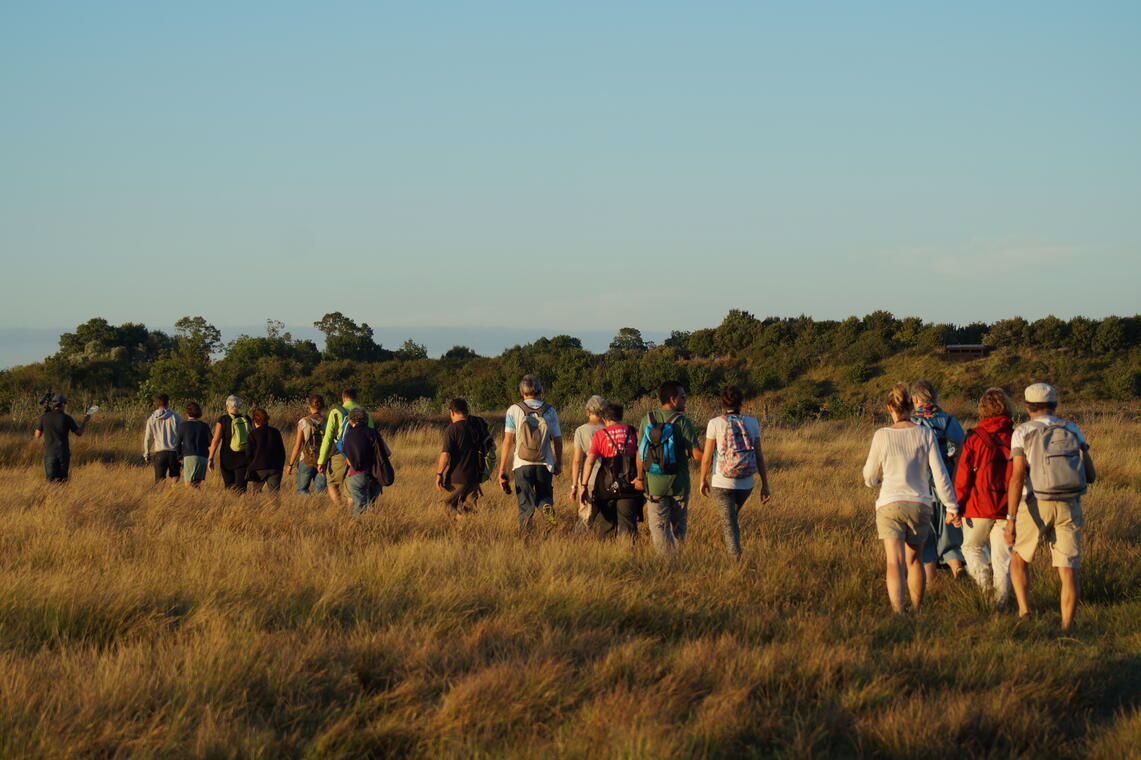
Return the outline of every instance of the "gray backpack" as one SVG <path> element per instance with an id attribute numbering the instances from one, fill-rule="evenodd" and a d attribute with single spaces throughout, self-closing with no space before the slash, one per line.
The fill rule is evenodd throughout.
<path id="1" fill-rule="evenodd" d="M 1062 423 L 1035 423 L 1035 429 L 1026 436 L 1023 447 L 1029 464 L 1031 488 L 1036 496 L 1047 500 L 1064 500 L 1084 494 L 1087 488 L 1083 454 L 1079 437 Z"/>
<path id="2" fill-rule="evenodd" d="M 516 432 L 516 455 L 522 460 L 528 462 L 541 463 L 546 461 L 550 443 L 550 432 L 545 416 L 546 411 L 551 408 L 549 404 L 543 403 L 537 408 L 532 408 L 524 402 L 515 404 L 524 412 L 522 421 Z"/>

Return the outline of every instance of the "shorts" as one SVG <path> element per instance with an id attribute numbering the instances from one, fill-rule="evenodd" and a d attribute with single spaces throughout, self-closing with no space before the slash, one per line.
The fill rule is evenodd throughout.
<path id="1" fill-rule="evenodd" d="M 1017 514 L 1015 529 L 1016 535 L 1014 550 L 1025 562 L 1030 563 L 1040 541 L 1044 538 L 1050 544 L 1053 566 L 1061 568 L 1080 568 L 1081 550 L 1081 534 L 1084 521 L 1079 496 L 1067 500 L 1053 501 L 1032 498 L 1023 502 Z"/>
<path id="2" fill-rule="evenodd" d="M 877 535 L 881 539 L 903 540 L 908 546 L 917 551 L 921 550 L 931 530 L 931 520 L 932 510 L 930 506 L 917 502 L 896 501 L 888 503 L 877 509 L 876 514 Z"/>
<path id="3" fill-rule="evenodd" d="M 346 482 L 348 475 L 348 466 L 345 457 L 341 454 L 333 454 L 326 463 L 326 479 L 328 487 L 338 487 Z"/>
<path id="4" fill-rule="evenodd" d="M 183 457 L 183 470 L 182 474 L 184 482 L 201 482 L 205 480 L 208 461 L 207 457 L 190 455 Z"/>
<path id="5" fill-rule="evenodd" d="M 450 511 L 457 512 L 474 510 L 482 493 L 479 484 L 452 484 L 452 490 L 447 492 L 443 499 L 443 503 Z"/>

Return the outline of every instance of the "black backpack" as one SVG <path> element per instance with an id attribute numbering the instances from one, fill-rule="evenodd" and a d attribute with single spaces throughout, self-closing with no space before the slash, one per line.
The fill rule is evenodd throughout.
<path id="1" fill-rule="evenodd" d="M 636 465 L 634 456 L 625 454 L 624 448 L 619 446 L 608 430 L 603 428 L 603 432 L 610 441 L 616 453 L 613 457 L 601 457 L 599 470 L 596 478 L 593 499 L 601 501 L 638 496 L 642 494 L 632 485 L 636 475 Z M 627 441 L 636 440 L 637 430 L 631 426 L 626 426 Z"/>

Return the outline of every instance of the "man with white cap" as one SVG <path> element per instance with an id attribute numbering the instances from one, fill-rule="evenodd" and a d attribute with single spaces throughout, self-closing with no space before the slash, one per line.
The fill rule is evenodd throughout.
<path id="1" fill-rule="evenodd" d="M 1080 501 L 1088 485 L 1095 480 L 1095 471 L 1086 440 L 1077 425 L 1054 415 L 1057 405 L 1056 389 L 1045 383 L 1036 383 L 1026 388 L 1024 398 L 1031 419 L 1014 430 L 1011 442 L 1012 474 L 1009 482 L 1006 535 L 1007 542 L 1014 547 L 1010 569 L 1012 585 L 1017 599 L 1020 618 L 1029 615 L 1029 564 L 1041 539 L 1046 539 L 1050 545 L 1053 564 L 1058 570 L 1061 581 L 1061 625 L 1064 631 L 1071 626 L 1079 595 L 1078 569 L 1080 565 L 1083 518 Z"/>

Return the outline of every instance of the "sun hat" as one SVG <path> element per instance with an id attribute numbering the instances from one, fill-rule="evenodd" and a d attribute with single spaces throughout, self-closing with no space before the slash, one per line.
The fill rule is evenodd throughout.
<path id="1" fill-rule="evenodd" d="M 1026 388 L 1024 394 L 1024 400 L 1029 403 L 1057 403 L 1057 398 L 1056 391 L 1054 387 L 1046 383 L 1035 383 Z"/>

